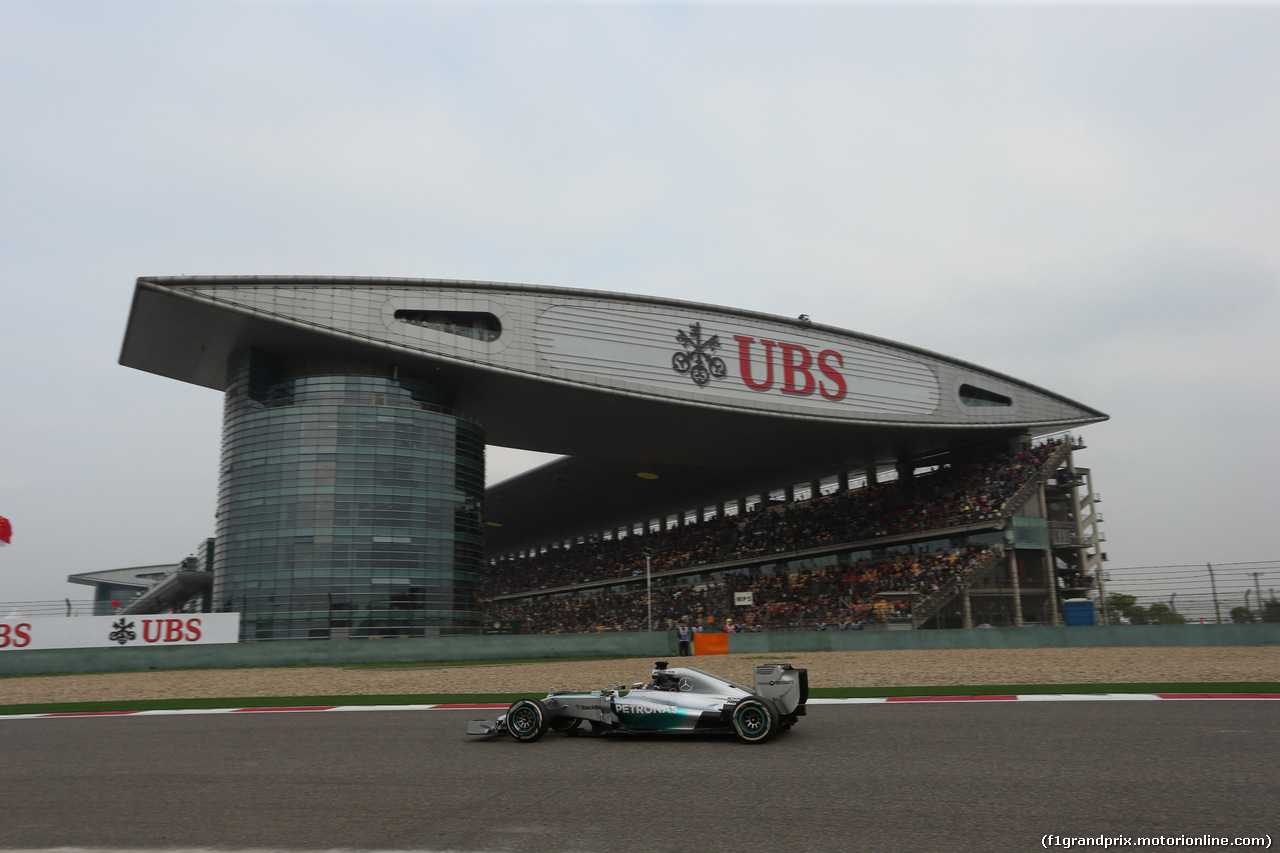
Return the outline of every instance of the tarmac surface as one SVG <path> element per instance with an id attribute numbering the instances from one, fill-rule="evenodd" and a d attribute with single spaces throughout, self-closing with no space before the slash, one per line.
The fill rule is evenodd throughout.
<path id="1" fill-rule="evenodd" d="M 1272 700 L 1184 700 L 815 705 L 792 731 L 757 747 L 714 735 L 572 738 L 551 734 L 536 744 L 465 736 L 466 721 L 493 711 L 402 711 L 47 718 L 7 720 L 0 729 L 0 849 L 165 849 L 508 851 L 664 851 L 1031 850 L 1060 837 L 1278 837 L 1280 821 L 1280 706 Z"/>

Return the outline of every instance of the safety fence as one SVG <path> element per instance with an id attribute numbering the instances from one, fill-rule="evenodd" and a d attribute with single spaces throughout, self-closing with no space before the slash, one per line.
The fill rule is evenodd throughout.
<path id="1" fill-rule="evenodd" d="M 1280 584 L 1280 560 L 1265 561 L 1109 568 L 1103 573 L 1107 595 L 1101 603 L 1109 623 L 1127 625 L 1194 623 L 1198 624 L 1280 622 L 1280 602 L 1276 589 Z"/>

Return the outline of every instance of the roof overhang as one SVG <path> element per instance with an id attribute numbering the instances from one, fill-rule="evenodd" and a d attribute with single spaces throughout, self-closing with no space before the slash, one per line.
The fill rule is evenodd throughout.
<path id="1" fill-rule="evenodd" d="M 797 319 L 670 299 L 515 284 L 414 279 L 281 276 L 139 278 L 121 354 L 120 364 L 213 389 L 226 389 L 228 359 L 236 352 L 250 347 L 285 357 L 320 353 L 332 362 L 429 382 L 454 394 L 457 412 L 481 424 L 491 444 L 570 456 L 489 489 L 492 551 L 549 530 L 566 531 L 565 516 L 593 530 L 785 485 L 1023 435 L 1044 435 L 1104 420 L 1105 414 L 1020 380 L 927 350 Z M 405 310 L 484 314 L 502 326 L 497 339 L 485 342 L 397 320 Z M 957 389 L 974 388 L 1007 405 L 980 406 Z M 719 369 L 699 377 L 689 367 L 699 352 Z"/>
<path id="2" fill-rule="evenodd" d="M 1045 434 L 1105 419 L 1104 414 L 1019 380 L 921 349 L 798 320 L 673 300 L 511 284 L 401 279 L 252 277 L 139 278 L 120 360 L 126 366 L 219 390 L 226 388 L 228 357 L 247 346 L 280 354 L 315 353 L 411 375 L 453 391 L 459 412 L 481 423 L 491 444 L 576 456 L 703 467 L 838 467 L 924 454 L 1004 435 Z M 777 339 L 780 363 L 793 355 L 782 350 L 858 349 L 841 361 L 868 360 L 864 382 L 884 381 L 867 393 L 864 411 L 829 404 L 815 390 L 825 379 L 811 364 L 808 394 L 785 393 L 780 376 L 771 394 L 723 391 L 734 377 L 700 386 L 671 372 L 672 352 L 680 352 L 673 333 L 688 323 L 745 330 Z M 389 319 L 396 304 L 480 306 L 503 317 L 503 337 L 492 346 L 397 324 Z M 1006 412 L 957 405 L 954 387 L 964 378 L 999 388 L 1023 407 Z M 628 349 L 614 338 L 638 335 L 650 327 L 661 333 Z M 894 374 L 910 370 L 937 386 L 920 392 L 918 377 L 892 385 Z M 646 374 L 619 360 L 651 358 L 659 363 Z M 891 398 L 902 389 L 906 395 L 934 395 L 928 400 Z M 762 384 L 764 367 L 755 366 L 755 383 Z M 806 349 L 787 340 L 811 341 Z"/>

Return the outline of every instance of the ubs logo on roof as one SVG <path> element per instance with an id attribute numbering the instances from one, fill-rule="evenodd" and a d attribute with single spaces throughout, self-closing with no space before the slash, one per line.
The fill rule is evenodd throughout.
<path id="1" fill-rule="evenodd" d="M 777 364 L 777 390 L 785 394 L 808 396 L 816 393 L 833 402 L 843 399 L 847 392 L 846 380 L 838 369 L 844 365 L 843 355 L 833 349 L 824 349 L 815 354 L 805 345 L 735 334 L 733 338 L 738 344 L 737 356 L 738 375 L 744 385 L 755 391 L 769 391 L 775 387 L 775 360 Z M 672 355 L 672 368 L 676 373 L 689 376 L 696 385 L 705 386 L 713 379 L 725 379 L 729 373 L 726 361 L 713 353 L 721 347 L 719 334 L 703 340 L 702 324 L 695 322 L 689 325 L 687 334 L 683 329 L 677 331 L 675 338 L 685 348 Z M 758 345 L 764 362 L 757 369 L 752 366 L 753 346 Z"/>
<path id="2" fill-rule="evenodd" d="M 706 386 L 711 378 L 722 379 L 727 375 L 727 369 L 724 359 L 710 354 L 720 348 L 720 340 L 718 335 L 714 335 L 703 342 L 701 324 L 697 322 L 690 324 L 688 333 L 682 330 L 677 331 L 675 338 L 685 349 L 677 352 L 672 357 L 672 369 L 679 374 L 687 374 L 698 386 Z"/>
<path id="3" fill-rule="evenodd" d="M 738 345 L 738 365 L 743 383 L 753 390 L 768 391 L 775 385 L 775 347 L 778 361 L 778 389 L 781 393 L 808 397 L 816 392 L 827 400 L 838 401 L 845 397 L 848 389 L 845 378 L 838 368 L 844 366 L 844 357 L 835 349 L 821 349 L 816 355 L 805 345 L 761 338 L 758 342 L 763 351 L 764 371 L 758 376 L 752 373 L 752 348 L 757 342 L 756 338 L 743 335 L 733 335 Z"/>
<path id="4" fill-rule="evenodd" d="M 784 328 L 782 324 L 737 317 L 592 305 L 554 305 L 539 314 L 534 333 L 537 361 L 531 366 L 538 371 L 545 366 L 555 378 L 619 389 L 631 393 L 742 407 L 758 411 L 773 411 L 779 407 L 831 416 L 873 417 L 928 416 L 936 410 L 941 396 L 937 374 L 925 359 L 882 342 L 872 342 L 809 327 Z"/>

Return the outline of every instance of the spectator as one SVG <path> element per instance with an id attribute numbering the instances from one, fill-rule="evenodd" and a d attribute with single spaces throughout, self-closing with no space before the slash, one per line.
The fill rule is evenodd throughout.
<path id="1" fill-rule="evenodd" d="M 692 629 L 688 626 L 685 620 L 681 620 L 680 624 L 676 628 L 678 643 L 678 652 L 679 656 L 691 656 L 691 645 L 693 637 Z"/>
<path id="2" fill-rule="evenodd" d="M 868 619 L 904 618 L 911 611 L 902 603 L 879 600 L 875 593 L 886 590 L 916 591 L 924 598 L 955 583 L 992 555 L 981 548 L 901 555 L 858 563 L 804 570 L 788 574 L 737 578 L 691 587 L 670 579 L 659 580 L 649 596 L 633 591 L 571 592 L 573 584 L 616 577 L 629 579 L 643 565 L 646 548 L 666 569 L 730 561 L 836 543 L 866 541 L 881 535 L 929 531 L 998 516 L 1007 504 L 1041 469 L 1058 444 L 1051 444 L 939 469 L 907 483 L 895 481 L 742 516 L 726 517 L 671 530 L 620 539 L 598 539 L 566 547 L 554 546 L 538 554 L 491 561 L 485 597 L 566 587 L 567 595 L 529 597 L 492 602 L 486 619 L 523 619 L 525 633 L 571 633 L 602 630 L 645 630 L 649 598 L 657 624 L 686 626 L 690 614 L 712 619 L 733 616 L 733 592 L 752 592 L 756 606 L 750 613 L 754 631 L 764 626 L 838 623 L 859 631 Z"/>

